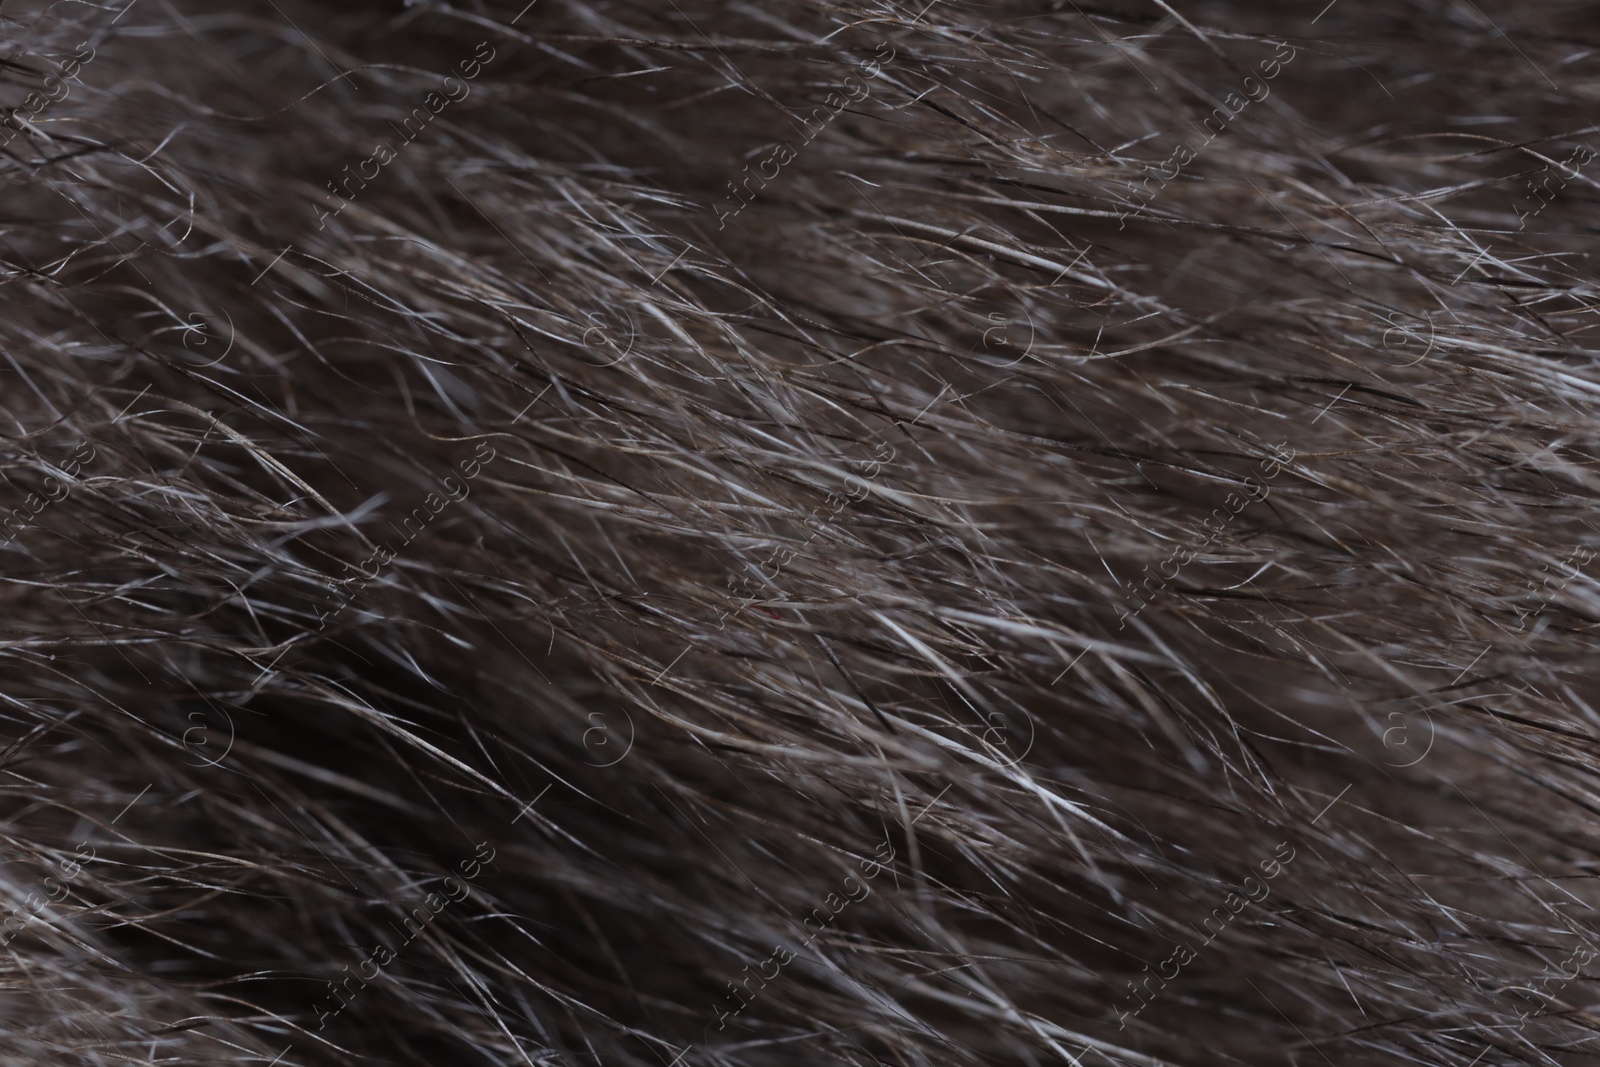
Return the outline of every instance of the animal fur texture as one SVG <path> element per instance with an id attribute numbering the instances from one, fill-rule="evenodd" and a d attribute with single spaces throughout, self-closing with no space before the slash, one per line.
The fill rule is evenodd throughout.
<path id="1" fill-rule="evenodd" d="M 4 838 L 0 842 L 0 1061 L 7 1065 L 1046 1065 L 1594 1065 L 1600 938 L 1600 695 L 1591 658 L 1600 621 L 1596 228 L 1600 17 L 1574 0 L 766 1 L 38 1 L 4 6 L 0 252 L 0 679 Z"/>

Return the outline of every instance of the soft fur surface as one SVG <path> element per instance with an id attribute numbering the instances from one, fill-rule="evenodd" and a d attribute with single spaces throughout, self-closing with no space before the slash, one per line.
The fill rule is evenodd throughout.
<path id="1" fill-rule="evenodd" d="M 549 0 L 445 3 L 7 3 L 2 227 L 4 840 L 0 1042 L 6 1064 L 1191 1065 L 1595 1064 L 1597 955 L 1596 580 L 1595 154 L 1600 32 L 1592 4 L 1454 0 L 1126 3 Z"/>

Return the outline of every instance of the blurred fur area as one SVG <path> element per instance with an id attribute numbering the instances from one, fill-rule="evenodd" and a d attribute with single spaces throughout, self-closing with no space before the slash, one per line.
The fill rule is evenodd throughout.
<path id="1" fill-rule="evenodd" d="M 1597 747 L 1595 330 L 1600 18 L 1577 0 L 959 2 L 508 0 L 459 2 L 6 3 L 0 221 L 0 696 L 4 707 L 0 1058 L 5 1064 L 926 1065 L 1597 1064 Z"/>

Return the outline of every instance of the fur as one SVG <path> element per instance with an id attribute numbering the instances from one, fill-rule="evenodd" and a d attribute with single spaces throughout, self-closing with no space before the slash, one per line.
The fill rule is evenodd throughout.
<path id="1" fill-rule="evenodd" d="M 1595 145 L 1600 29 L 1593 4 L 1423 0 L 908 3 L 519 0 L 30 3 L 4 7 L 0 371 L 1 770 L 0 1062 L 11 1064 L 1197 1065 L 1594 1064 L 1600 720 L 1590 645 L 1597 625 Z"/>

